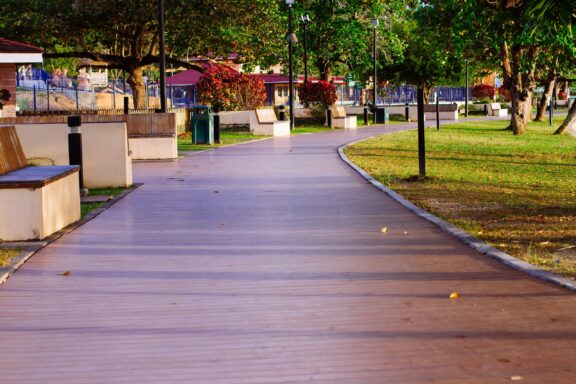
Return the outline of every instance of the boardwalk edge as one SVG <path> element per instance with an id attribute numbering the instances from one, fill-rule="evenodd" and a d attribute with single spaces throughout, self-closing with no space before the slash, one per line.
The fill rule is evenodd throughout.
<path id="1" fill-rule="evenodd" d="M 576 282 L 572 280 L 541 269 L 529 263 L 519 259 L 488 244 L 474 237 L 465 231 L 416 206 L 394 191 L 385 186 L 349 159 L 344 152 L 347 147 L 361 142 L 370 139 L 370 137 L 348 143 L 338 148 L 338 153 L 341 159 L 349 166 L 375 187 L 386 194 L 395 201 L 411 211 L 418 216 L 436 225 L 443 231 L 455 237 L 467 245 L 480 253 L 488 256 L 506 265 L 530 275 L 536 278 L 547 281 L 576 292 Z"/>

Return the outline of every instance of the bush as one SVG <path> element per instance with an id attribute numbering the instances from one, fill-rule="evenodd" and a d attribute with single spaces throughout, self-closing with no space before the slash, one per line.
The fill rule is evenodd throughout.
<path id="1" fill-rule="evenodd" d="M 266 91 L 263 81 L 258 77 L 247 75 L 237 73 L 226 67 L 221 65 L 217 65 L 209 68 L 201 77 L 197 85 L 198 94 L 201 103 L 208 104 L 226 111 L 251 110 L 262 106 L 266 98 Z"/>
<path id="2" fill-rule="evenodd" d="M 472 95 L 473 97 L 478 99 L 483 98 L 488 98 L 491 100 L 493 100 L 495 93 L 494 87 L 490 85 L 481 84 L 474 86 L 472 89 Z"/>
<path id="3" fill-rule="evenodd" d="M 316 83 L 308 82 L 300 86 L 298 90 L 299 101 L 307 108 L 318 106 L 322 106 L 326 109 L 335 104 L 337 99 L 336 87 L 332 84 L 326 81 L 321 80 Z"/>
<path id="4" fill-rule="evenodd" d="M 498 92 L 500 101 L 506 102 L 510 102 L 511 100 L 511 95 L 509 90 L 503 85 L 498 88 Z"/>
<path id="5" fill-rule="evenodd" d="M 562 91 L 559 91 L 558 94 L 558 100 L 567 100 L 567 96 L 566 92 Z"/>

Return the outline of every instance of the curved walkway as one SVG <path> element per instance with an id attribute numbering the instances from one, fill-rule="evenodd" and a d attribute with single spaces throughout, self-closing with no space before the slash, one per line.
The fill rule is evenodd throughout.
<path id="1" fill-rule="evenodd" d="M 145 184 L 103 214 L 39 252 L 0 289 L 0 383 L 298 383 L 509 383 L 576 383 L 576 294 L 530 277 L 479 254 L 397 204 L 370 185 L 339 159 L 336 148 L 346 142 L 403 127 L 395 126 L 273 139 L 191 155 L 176 163 L 135 164 L 135 180 Z M 454 290 L 461 294 L 457 301 L 447 298 Z M 389 227 L 385 235 L 379 229 Z"/>

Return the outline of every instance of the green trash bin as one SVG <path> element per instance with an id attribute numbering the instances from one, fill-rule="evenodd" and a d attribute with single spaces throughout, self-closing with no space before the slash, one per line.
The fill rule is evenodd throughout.
<path id="1" fill-rule="evenodd" d="M 378 107 L 375 112 L 376 114 L 376 123 L 379 124 L 387 124 L 389 121 L 389 112 L 387 108 Z"/>
<path id="2" fill-rule="evenodd" d="M 214 119 L 211 107 L 207 106 L 197 106 L 194 107 L 190 118 L 191 122 L 192 144 L 214 144 Z"/>

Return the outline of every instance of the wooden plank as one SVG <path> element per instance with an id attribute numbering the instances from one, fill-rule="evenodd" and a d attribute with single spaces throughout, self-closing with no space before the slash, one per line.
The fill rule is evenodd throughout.
<path id="1" fill-rule="evenodd" d="M 28 164 L 19 139 L 14 126 L 6 126 L 4 127 L 0 127 L 0 175 L 28 166 Z"/>

